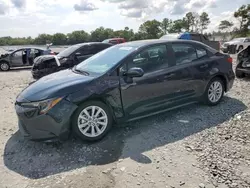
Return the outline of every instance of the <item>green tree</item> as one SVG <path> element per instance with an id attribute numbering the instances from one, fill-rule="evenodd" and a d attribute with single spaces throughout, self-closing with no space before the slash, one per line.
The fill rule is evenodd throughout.
<path id="1" fill-rule="evenodd" d="M 234 17 L 238 19 L 240 23 L 240 29 L 239 27 L 240 32 L 242 35 L 246 35 L 248 31 L 248 27 L 250 26 L 250 4 L 246 5 L 243 5 L 234 13 Z"/>
<path id="2" fill-rule="evenodd" d="M 164 18 L 162 22 L 161 23 L 161 29 L 163 34 L 167 34 L 167 31 L 168 33 L 171 27 L 172 21 L 173 20 L 167 19 L 169 18 Z"/>
<path id="3" fill-rule="evenodd" d="M 170 29 L 170 33 L 178 33 L 182 32 L 182 30 L 186 28 L 186 24 L 184 20 L 182 19 L 177 19 L 179 20 L 175 20 L 173 23 L 172 27 Z"/>
<path id="4" fill-rule="evenodd" d="M 158 38 L 161 32 L 161 27 L 160 29 L 161 24 L 160 22 L 154 19 L 155 20 L 151 20 L 147 21 L 140 25 L 139 30 L 139 32 L 142 38 L 149 39 L 154 39 Z"/>
<path id="5" fill-rule="evenodd" d="M 80 30 L 78 31 L 74 31 L 71 33 L 67 34 L 68 44 L 74 44 L 88 42 L 90 38 L 90 35 L 86 32 L 84 30 Z"/>
<path id="6" fill-rule="evenodd" d="M 62 45 L 67 43 L 67 36 L 65 34 L 61 33 L 57 33 L 53 35 L 52 38 L 52 43 L 55 45 Z"/>
<path id="7" fill-rule="evenodd" d="M 46 34 L 39 34 L 38 37 L 35 38 L 34 43 L 39 45 L 43 45 L 47 44 L 47 43 L 52 41 L 52 35 Z"/>
<path id="8" fill-rule="evenodd" d="M 205 12 L 203 12 L 200 16 L 200 22 L 199 20 L 200 28 L 201 33 L 203 33 L 204 30 L 208 28 L 206 27 L 210 24 L 210 20 L 208 14 Z"/>
<path id="9" fill-rule="evenodd" d="M 100 27 L 95 30 L 91 32 L 91 41 L 98 41 L 100 42 L 106 39 L 114 37 L 114 31 L 112 29 L 108 28 L 105 29 L 104 27 Z"/>
<path id="10" fill-rule="evenodd" d="M 194 31 L 195 21 L 195 17 L 194 13 L 190 12 L 188 12 L 183 19 L 184 19 L 185 25 L 185 29 L 188 31 Z"/>
<path id="11" fill-rule="evenodd" d="M 233 23 L 227 20 L 223 20 L 220 22 L 219 29 L 219 30 L 223 31 L 227 30 L 231 30 L 231 29 L 233 25 Z"/>

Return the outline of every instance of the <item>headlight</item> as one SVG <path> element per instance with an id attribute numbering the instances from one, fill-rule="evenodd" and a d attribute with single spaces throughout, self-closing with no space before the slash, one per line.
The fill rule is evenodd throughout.
<path id="1" fill-rule="evenodd" d="M 26 103 L 22 103 L 21 106 L 26 107 L 24 106 L 29 107 L 38 108 L 39 110 L 39 114 L 45 114 L 47 112 L 63 99 L 62 97 L 58 98 L 55 98 L 49 99 L 42 101 L 36 102 Z"/>

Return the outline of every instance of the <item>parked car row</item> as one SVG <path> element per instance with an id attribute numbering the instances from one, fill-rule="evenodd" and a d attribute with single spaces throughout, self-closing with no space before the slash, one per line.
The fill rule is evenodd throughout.
<path id="1" fill-rule="evenodd" d="M 34 61 L 34 64 L 31 71 L 34 79 L 38 79 L 49 74 L 62 70 L 73 67 L 74 66 L 85 60 L 95 54 L 111 46 L 113 44 L 97 42 L 93 42 L 91 43 L 84 43 L 73 45 L 60 52 L 59 54 L 55 55 L 45 55 L 37 57 Z"/>
<path id="2" fill-rule="evenodd" d="M 64 70 L 42 77 L 23 90 L 16 98 L 15 107 L 18 118 L 19 129 L 23 136 L 32 140 L 50 140 L 56 138 L 64 140 L 72 133 L 83 140 L 92 141 L 96 141 L 102 139 L 111 129 L 113 125 L 118 125 L 122 122 L 127 122 L 164 112 L 198 102 L 202 102 L 208 105 L 215 105 L 219 104 L 223 97 L 224 93 L 229 91 L 232 88 L 235 76 L 232 66 L 232 59 L 228 54 L 224 54 L 203 43 L 192 40 L 160 40 L 148 40 L 129 42 L 105 47 L 94 55 L 90 54 L 91 57 L 80 59 L 74 61 L 74 58 L 80 58 L 79 50 L 86 48 L 100 47 L 99 43 L 88 44 L 84 45 L 80 44 L 67 49 L 56 56 L 56 62 L 60 64 L 68 61 L 72 68 Z M 83 52 L 83 56 L 87 54 Z M 47 58 L 45 56 L 40 59 Z M 35 61 L 39 61 L 38 57 Z"/>

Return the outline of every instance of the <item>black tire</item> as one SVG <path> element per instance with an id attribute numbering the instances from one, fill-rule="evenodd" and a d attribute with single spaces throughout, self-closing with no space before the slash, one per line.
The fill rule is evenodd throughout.
<path id="1" fill-rule="evenodd" d="M 242 72 L 238 70 L 236 70 L 235 73 L 236 77 L 239 78 L 244 78 L 245 77 L 245 73 Z"/>
<path id="2" fill-rule="evenodd" d="M 203 103 L 205 103 L 205 104 L 210 106 L 214 106 L 220 103 L 224 95 L 225 90 L 225 86 L 223 81 L 218 77 L 213 78 L 210 82 L 209 82 L 205 91 L 202 98 Z M 219 82 L 221 84 L 222 88 L 222 93 L 220 97 L 216 102 L 212 102 L 209 98 L 209 89 L 214 82 Z"/>
<path id="3" fill-rule="evenodd" d="M 84 141 L 97 141 L 102 139 L 109 131 L 112 126 L 113 122 L 113 118 L 109 108 L 103 103 L 99 101 L 88 101 L 79 106 L 75 113 L 74 114 L 72 120 L 72 126 L 73 134 L 79 138 Z M 106 113 L 107 117 L 107 123 L 106 127 L 100 135 L 94 137 L 90 137 L 86 135 L 83 134 L 78 126 L 78 118 L 82 111 L 91 106 L 95 106 L 100 108 Z M 92 128 L 90 124 L 87 124 L 87 125 L 90 129 Z M 94 128 L 95 131 L 98 129 Z M 89 134 L 88 132 L 87 134 Z"/>
<path id="4" fill-rule="evenodd" d="M 3 71 L 8 71 L 10 68 L 10 66 L 8 62 L 3 61 L 1 62 L 0 63 L 0 70 Z"/>

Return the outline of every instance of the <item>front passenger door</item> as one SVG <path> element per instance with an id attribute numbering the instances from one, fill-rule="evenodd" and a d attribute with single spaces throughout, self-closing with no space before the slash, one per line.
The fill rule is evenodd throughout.
<path id="1" fill-rule="evenodd" d="M 22 66 L 24 66 L 23 61 L 23 50 L 19 50 L 17 51 L 16 51 L 10 55 L 10 61 L 12 65 L 13 66 L 17 67 Z"/>
<path id="2" fill-rule="evenodd" d="M 128 61 L 121 69 L 120 75 L 121 93 L 124 109 L 127 116 L 131 119 L 141 116 L 147 115 L 158 111 L 165 110 L 168 108 L 171 108 L 179 96 L 180 92 L 179 90 L 184 91 L 189 89 L 188 81 L 192 78 L 189 69 L 184 69 L 181 67 L 176 67 L 174 55 L 171 45 L 165 44 L 159 44 L 154 46 L 149 47 L 146 49 L 139 52 L 132 57 Z M 134 67 L 138 67 L 144 70 L 144 75 L 141 77 L 136 77 L 132 79 L 122 75 L 122 72 L 126 71 Z"/>

